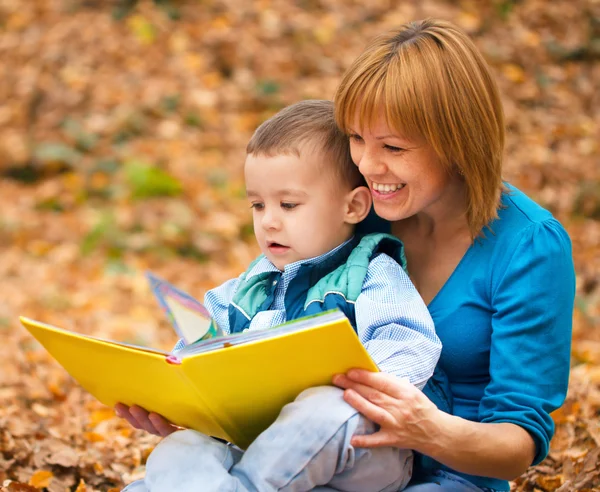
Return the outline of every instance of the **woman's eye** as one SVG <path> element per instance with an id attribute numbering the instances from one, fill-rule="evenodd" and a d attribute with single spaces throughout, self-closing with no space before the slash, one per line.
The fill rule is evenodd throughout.
<path id="1" fill-rule="evenodd" d="M 259 202 L 256 202 L 251 204 L 251 208 L 255 210 L 261 210 L 264 208 L 264 204 Z"/>
<path id="2" fill-rule="evenodd" d="M 350 140 L 357 142 L 362 142 L 362 140 L 363 140 L 361 136 L 357 134 L 350 134 L 349 137 Z"/>
<path id="3" fill-rule="evenodd" d="M 384 145 L 384 148 L 394 153 L 403 151 L 404 149 L 399 147 L 388 145 Z"/>
<path id="4" fill-rule="evenodd" d="M 281 205 L 282 208 L 285 209 L 289 210 L 294 209 L 297 205 L 296 203 L 282 202 Z"/>

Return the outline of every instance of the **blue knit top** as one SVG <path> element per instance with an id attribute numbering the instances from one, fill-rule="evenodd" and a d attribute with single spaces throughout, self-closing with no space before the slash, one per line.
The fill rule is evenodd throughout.
<path id="1" fill-rule="evenodd" d="M 484 238 L 475 241 L 467 251 L 451 276 L 428 306 L 443 347 L 439 365 L 448 375 L 454 403 L 453 414 L 472 421 L 493 423 L 508 422 L 521 426 L 529 432 L 536 444 L 536 464 L 546 457 L 554 428 L 550 413 L 564 403 L 568 382 L 575 281 L 570 240 L 565 230 L 551 214 L 514 187 L 508 186 L 508 193 L 503 194 L 499 218 L 490 224 L 491 231 L 486 229 Z M 479 486 L 509 491 L 508 482 L 458 473 L 430 460 L 424 460 L 422 466 L 447 470 L 460 475 Z"/>

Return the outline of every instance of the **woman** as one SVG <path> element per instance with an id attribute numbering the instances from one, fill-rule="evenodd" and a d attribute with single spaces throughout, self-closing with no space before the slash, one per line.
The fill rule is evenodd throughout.
<path id="1" fill-rule="evenodd" d="M 378 433 L 352 438 L 356 447 L 394 446 L 413 449 L 419 453 L 411 492 L 438 490 L 509 490 L 508 482 L 545 458 L 554 429 L 549 413 L 563 404 L 567 389 L 574 294 L 574 275 L 569 238 L 560 224 L 545 210 L 501 179 L 504 132 L 503 114 L 497 87 L 481 54 L 465 34 L 448 22 L 428 20 L 408 24 L 374 40 L 345 73 L 335 98 L 337 123 L 350 135 L 352 158 L 370 186 L 377 215 L 391 223 L 391 232 L 404 242 L 410 276 L 429 308 L 444 348 L 438 367 L 449 379 L 453 410 L 444 412 L 414 386 L 380 375 L 357 370 L 335 377 L 334 383 L 345 389 L 345 400 L 381 427 Z"/>

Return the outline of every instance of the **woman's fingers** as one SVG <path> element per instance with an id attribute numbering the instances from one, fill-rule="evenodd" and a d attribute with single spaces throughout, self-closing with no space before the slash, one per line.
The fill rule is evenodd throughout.
<path id="1" fill-rule="evenodd" d="M 344 389 L 349 390 L 353 390 L 367 400 L 379 406 L 393 405 L 397 401 L 403 399 L 404 394 L 409 392 L 414 389 L 410 383 L 400 380 L 392 376 L 381 374 L 384 378 L 383 383 L 377 385 L 378 387 L 368 384 L 371 381 L 366 381 L 365 384 L 351 379 L 344 375 L 339 375 L 334 377 L 333 382 Z M 382 387 L 388 391 L 380 391 L 379 387 Z M 410 388 L 404 388 L 406 383 Z"/>
<path id="2" fill-rule="evenodd" d="M 148 417 L 150 421 L 158 432 L 160 436 L 165 437 L 179 429 L 160 415 L 155 413 L 149 413 Z"/>
<path id="3" fill-rule="evenodd" d="M 349 380 L 360 384 L 364 387 L 372 388 L 381 392 L 394 398 L 400 398 L 407 386 L 412 386 L 408 380 L 400 379 L 393 375 L 380 372 L 373 372 L 360 369 L 352 369 L 347 372 L 346 376 Z"/>
<path id="4" fill-rule="evenodd" d="M 390 438 L 389 434 L 382 431 L 377 432 L 372 434 L 364 435 L 357 435 L 353 436 L 351 440 L 351 444 L 355 447 L 360 448 L 364 448 L 385 447 L 394 446 L 394 441 Z"/>
<path id="5" fill-rule="evenodd" d="M 368 419 L 381 426 L 389 424 L 390 419 L 390 415 L 383 407 L 373 403 L 357 392 L 353 389 L 348 389 L 344 391 L 344 400 Z"/>

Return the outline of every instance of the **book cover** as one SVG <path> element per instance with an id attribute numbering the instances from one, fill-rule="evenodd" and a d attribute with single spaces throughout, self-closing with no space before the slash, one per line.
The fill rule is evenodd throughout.
<path id="1" fill-rule="evenodd" d="M 363 347 L 346 317 L 338 310 L 296 320 L 268 330 L 249 331 L 231 336 L 218 336 L 196 342 L 174 353 L 107 340 L 76 333 L 23 317 L 21 323 L 70 374 L 83 387 L 104 404 L 113 407 L 118 401 L 128 405 L 135 404 L 162 415 L 173 423 L 230 441 L 245 449 L 259 434 L 274 421 L 282 407 L 293 400 L 302 391 L 310 387 L 330 384 L 333 375 L 355 367 L 376 371 L 377 367 Z"/>

